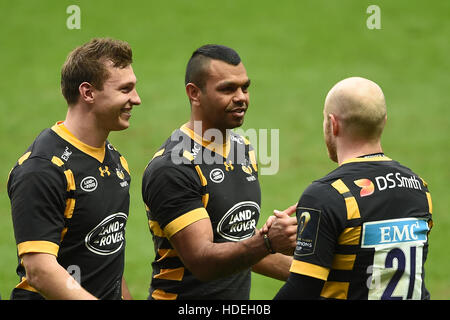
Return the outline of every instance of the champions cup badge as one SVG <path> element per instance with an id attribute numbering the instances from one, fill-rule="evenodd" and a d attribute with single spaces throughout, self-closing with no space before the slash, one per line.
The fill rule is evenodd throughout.
<path id="1" fill-rule="evenodd" d="M 306 211 L 302 213 L 299 220 L 299 228 L 298 226 L 299 231 L 299 235 L 301 235 L 306 227 L 308 223 L 311 218 L 310 213 Z"/>

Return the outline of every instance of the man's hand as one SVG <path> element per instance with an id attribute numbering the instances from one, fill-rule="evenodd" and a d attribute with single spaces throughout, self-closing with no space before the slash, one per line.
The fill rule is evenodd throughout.
<path id="1" fill-rule="evenodd" d="M 295 204 L 282 211 L 276 210 L 276 209 L 273 211 L 274 215 L 269 217 L 264 225 L 260 230 L 260 232 L 265 233 L 267 233 L 273 222 L 278 216 L 283 216 L 282 213 L 284 213 L 290 216 L 296 212 L 296 210 L 297 204 Z"/>
<path id="2" fill-rule="evenodd" d="M 267 233 L 274 251 L 287 255 L 292 255 L 294 250 L 296 246 L 297 230 L 297 221 L 296 217 L 290 217 L 296 210 L 296 203 L 283 211 L 274 210 L 274 216 L 269 217 L 266 223 L 261 230 L 262 233 Z"/>

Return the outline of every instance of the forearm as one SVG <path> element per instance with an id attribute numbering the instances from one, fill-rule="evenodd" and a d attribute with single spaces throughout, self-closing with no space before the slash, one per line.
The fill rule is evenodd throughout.
<path id="1" fill-rule="evenodd" d="M 133 299 L 127 285 L 124 277 L 122 277 L 122 299 L 125 300 L 133 300 Z"/>
<path id="2" fill-rule="evenodd" d="M 97 299 L 94 296 L 81 287 L 69 273 L 61 266 L 56 262 L 56 258 L 47 254 L 28 254 L 24 256 L 24 263 L 28 283 L 47 299 L 58 300 L 73 300 L 77 299 L 82 300 L 88 300 Z"/>
<path id="3" fill-rule="evenodd" d="M 269 253 L 259 232 L 258 231 L 255 235 L 248 239 L 242 241 L 236 242 L 215 243 L 211 242 L 207 244 L 203 247 L 194 263 L 191 263 L 191 270 L 197 278 L 203 281 L 208 281 L 223 277 L 246 269 L 251 267 L 263 258 Z"/>
<path id="4" fill-rule="evenodd" d="M 287 280 L 290 274 L 289 270 L 292 262 L 292 257 L 278 253 L 276 254 L 272 254 L 267 256 L 261 260 L 252 267 L 252 271 L 269 277 L 283 281 Z"/>

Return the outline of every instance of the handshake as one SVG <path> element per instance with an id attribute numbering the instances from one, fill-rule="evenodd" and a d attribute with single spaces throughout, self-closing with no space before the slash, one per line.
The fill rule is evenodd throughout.
<path id="1" fill-rule="evenodd" d="M 269 217 L 264 225 L 259 231 L 260 234 L 264 239 L 266 246 L 271 253 L 276 253 L 276 252 L 292 256 L 296 246 L 297 232 L 297 220 L 295 216 L 291 218 L 291 215 L 295 213 L 297 204 L 294 204 L 283 211 L 275 210 L 272 212 L 275 214 Z"/>

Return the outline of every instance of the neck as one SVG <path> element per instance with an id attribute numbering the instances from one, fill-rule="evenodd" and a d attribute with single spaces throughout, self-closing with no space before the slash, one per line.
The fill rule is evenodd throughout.
<path id="1" fill-rule="evenodd" d="M 98 148 L 103 147 L 105 143 L 108 136 L 109 132 L 105 130 L 96 122 L 94 117 L 88 112 L 83 111 L 84 106 L 80 105 L 69 107 L 67 113 L 66 118 L 64 124 L 67 128 L 77 139 L 86 144 L 90 146 Z"/>
<path id="2" fill-rule="evenodd" d="M 221 134 L 222 139 L 222 143 L 224 143 L 229 140 L 228 139 L 228 132 L 226 129 L 224 130 L 212 127 L 208 125 L 205 121 L 199 120 L 194 120 L 192 117 L 188 123 L 185 125 L 204 140 L 210 141 L 211 136 L 212 137 L 217 137 L 217 132 L 218 130 Z M 207 130 L 212 130 L 206 136 L 205 138 L 205 132 L 209 131 Z"/>
<path id="3" fill-rule="evenodd" d="M 340 165 L 344 162 L 350 159 L 370 154 L 382 153 L 383 152 L 380 141 L 374 142 L 357 142 L 353 141 L 348 143 L 341 143 L 337 145 L 337 156 L 338 164 Z"/>

